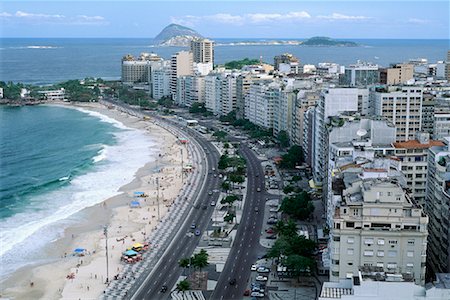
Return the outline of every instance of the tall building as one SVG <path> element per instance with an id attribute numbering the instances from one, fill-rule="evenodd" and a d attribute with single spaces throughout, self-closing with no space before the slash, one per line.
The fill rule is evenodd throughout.
<path id="1" fill-rule="evenodd" d="M 427 190 L 426 192 L 425 211 L 428 215 L 430 219 L 427 258 L 428 258 L 429 276 L 434 276 L 435 273 L 450 272 L 450 138 L 447 138 L 443 146 L 434 146 L 429 149 L 428 156 Z"/>
<path id="2" fill-rule="evenodd" d="M 170 96 L 170 84 L 171 72 L 170 67 L 165 67 L 160 69 L 154 70 L 151 72 L 152 82 L 152 97 L 157 100 L 162 99 L 160 98 L 164 97 Z"/>
<path id="3" fill-rule="evenodd" d="M 379 83 L 379 74 L 378 65 L 376 65 L 369 63 L 358 61 L 356 64 L 350 65 L 347 67 L 345 67 L 345 71 L 343 76 L 341 76 L 340 84 L 348 86 L 353 86 L 351 87 L 358 86 L 365 87 Z"/>
<path id="4" fill-rule="evenodd" d="M 432 93 L 424 91 L 423 95 L 422 108 L 422 112 L 421 131 L 429 133 L 431 135 L 433 134 L 435 126 L 435 106 L 436 104 L 435 97 Z"/>
<path id="5" fill-rule="evenodd" d="M 236 110 L 237 106 L 236 95 L 236 87 L 237 79 L 240 73 L 231 73 L 220 77 L 220 108 L 219 115 L 226 115 L 231 112 Z"/>
<path id="6" fill-rule="evenodd" d="M 279 94 L 280 87 L 279 83 L 275 83 L 272 79 L 269 80 L 260 80 L 255 82 L 251 84 L 249 91 L 245 99 L 245 118 L 251 122 L 266 129 L 273 128 L 274 108 L 274 103 Z"/>
<path id="7" fill-rule="evenodd" d="M 399 142 L 393 143 L 395 150 L 394 154 L 400 161 L 402 171 L 407 181 L 407 186 L 411 192 L 411 196 L 415 203 L 424 208 L 425 203 L 428 159 L 427 158 L 429 148 L 433 146 L 439 146 L 443 145 L 443 142 L 429 139 L 429 133 L 417 133 L 417 139 L 404 142 Z"/>
<path id="8" fill-rule="evenodd" d="M 151 83 L 151 71 L 152 67 L 157 69 L 161 64 L 162 59 L 154 53 L 141 53 L 141 54 L 137 59 L 131 55 L 127 55 L 122 58 L 122 69 L 121 78 L 122 82 L 126 84 L 141 83 Z"/>
<path id="9" fill-rule="evenodd" d="M 448 50 L 447 55 L 447 57 L 445 69 L 445 75 L 447 80 L 450 81 L 450 50 Z"/>
<path id="10" fill-rule="evenodd" d="M 412 79 L 414 74 L 414 66 L 411 64 L 392 64 L 389 68 L 381 69 L 380 72 L 380 83 L 384 84 L 393 85 L 403 84 Z"/>
<path id="11" fill-rule="evenodd" d="M 274 104 L 273 127 L 273 135 L 277 138 L 281 131 L 283 131 L 289 136 L 289 140 L 291 141 L 291 135 L 293 123 L 292 116 L 293 118 L 293 109 L 297 95 L 292 86 L 288 86 L 278 89 L 278 92 L 274 94 Z"/>
<path id="12" fill-rule="evenodd" d="M 172 96 L 175 98 L 176 94 L 177 82 L 177 78 L 181 76 L 193 75 L 193 57 L 192 52 L 185 51 L 181 51 L 171 56 L 171 71 L 170 88 Z"/>
<path id="13" fill-rule="evenodd" d="M 256 81 L 263 79 L 269 79 L 274 77 L 263 73 L 257 73 L 247 72 L 239 75 L 236 80 L 236 118 L 240 119 L 244 118 L 245 114 L 245 98 L 249 91 L 251 84 Z"/>
<path id="14" fill-rule="evenodd" d="M 355 179 L 342 186 L 342 195 L 335 210 L 330 240 L 331 265 L 330 272 L 330 281 L 337 281 L 357 275 L 359 271 L 363 273 L 382 274 L 391 274 L 403 280 L 413 280 L 416 284 L 425 285 L 425 264 L 428 230 L 427 231 L 428 218 L 419 207 L 415 206 L 411 200 L 408 193 L 394 180 L 390 178 Z"/>
<path id="15" fill-rule="evenodd" d="M 194 102 L 198 102 L 203 103 L 205 100 L 205 76 L 189 75 L 187 76 L 181 76 L 177 78 L 177 92 L 176 96 L 175 101 L 178 105 L 191 107 Z"/>
<path id="16" fill-rule="evenodd" d="M 320 93 L 315 90 L 299 90 L 299 91 L 294 101 L 292 113 L 292 130 L 290 134 L 291 142 L 296 145 L 303 146 L 304 137 L 303 136 L 304 132 L 305 114 L 308 109 L 315 106 L 318 99 L 319 99 Z"/>
<path id="17" fill-rule="evenodd" d="M 221 93 L 220 88 L 221 86 L 220 81 L 220 77 L 221 76 L 216 73 L 211 73 L 205 77 L 205 106 L 207 110 L 211 112 L 215 115 L 218 115 L 220 110 L 220 95 Z"/>
<path id="18" fill-rule="evenodd" d="M 326 168 L 328 148 L 328 142 L 327 138 L 328 130 L 327 126 L 333 120 L 329 117 L 338 116 L 345 112 L 357 113 L 359 108 L 362 108 L 360 97 L 361 90 L 356 88 L 332 88 L 322 91 L 322 92 L 315 108 L 314 125 L 313 133 L 312 150 L 311 156 L 313 172 L 313 177 L 315 184 L 320 186 L 322 183 L 323 177 L 326 172 Z"/>
<path id="19" fill-rule="evenodd" d="M 209 63 L 214 64 L 214 42 L 208 39 L 193 39 L 190 45 L 190 49 L 193 54 L 193 61 L 197 63 Z"/>
<path id="20" fill-rule="evenodd" d="M 435 100 L 434 115 L 434 119 L 433 126 L 434 124 L 433 133 L 433 138 L 440 140 L 446 137 L 450 137 L 450 99 L 443 97 L 436 97 Z"/>
<path id="21" fill-rule="evenodd" d="M 373 95 L 374 114 L 382 117 L 395 124 L 397 131 L 397 141 L 407 141 L 415 138 L 416 132 L 421 131 L 422 113 L 423 88 L 415 86 L 392 87 L 382 88 L 377 88 L 376 90 L 372 91 Z"/>

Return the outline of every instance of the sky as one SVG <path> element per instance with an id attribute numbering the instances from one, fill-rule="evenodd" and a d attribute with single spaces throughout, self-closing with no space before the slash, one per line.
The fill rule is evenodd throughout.
<path id="1" fill-rule="evenodd" d="M 124 37 L 134 38 L 138 37 L 151 38 L 157 35 L 163 28 L 171 23 L 175 23 L 191 27 L 204 36 L 212 38 L 306 38 L 314 36 L 328 36 L 334 38 L 384 38 L 423 39 L 449 39 L 449 21 L 450 1 L 388 1 L 384 0 L 372 1 L 324 1 L 320 0 L 310 1 L 259 1 L 255 0 L 241 1 L 153 1 L 149 0 L 145 1 L 73 1 L 1 0 L 0 5 L 0 37 L 103 37 L 107 38 Z"/>

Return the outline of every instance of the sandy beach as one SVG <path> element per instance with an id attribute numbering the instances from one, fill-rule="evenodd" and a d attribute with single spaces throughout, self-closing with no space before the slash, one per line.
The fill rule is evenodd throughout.
<path id="1" fill-rule="evenodd" d="M 106 241 L 103 228 L 107 223 L 108 235 L 109 281 L 124 268 L 120 260 L 122 252 L 137 242 L 142 243 L 146 237 L 154 230 L 158 223 L 158 216 L 162 218 L 171 207 L 182 186 L 181 175 L 181 148 L 185 164 L 189 162 L 189 155 L 186 147 L 180 144 L 176 137 L 163 128 L 155 125 L 150 121 L 131 116 L 113 109 L 109 109 L 99 104 L 93 104 L 65 105 L 98 112 L 122 123 L 127 127 L 144 130 L 156 141 L 158 150 L 155 157 L 149 157 L 149 161 L 136 173 L 133 181 L 120 188 L 120 195 L 107 199 L 103 203 L 84 209 L 80 214 L 80 225 L 70 227 L 65 230 L 64 237 L 48 246 L 48 251 L 52 251 L 57 258 L 50 263 L 33 267 L 27 267 L 19 270 L 2 283 L 0 297 L 16 299 L 94 299 L 99 297 L 106 287 Z M 74 256 L 73 252 L 78 246 L 87 250 L 84 256 Z M 139 201 L 139 207 L 131 208 L 129 204 L 133 201 Z M 136 191 L 144 192 L 147 197 L 136 197 Z M 159 182 L 159 210 L 157 200 L 157 177 Z M 73 278 L 67 278 L 69 274 L 73 274 Z"/>

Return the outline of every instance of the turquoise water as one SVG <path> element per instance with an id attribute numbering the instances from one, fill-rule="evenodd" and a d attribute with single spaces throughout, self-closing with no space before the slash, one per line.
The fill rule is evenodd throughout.
<path id="1" fill-rule="evenodd" d="M 0 107 L 0 263 L 0 278 L 4 278 L 19 267 L 30 264 L 47 261 L 49 257 L 42 251 L 50 242 L 63 236 L 65 228 L 78 223 L 83 218 L 77 213 L 85 208 L 99 203 L 117 194 L 120 187 L 132 181 L 137 170 L 154 157 L 156 149 L 154 140 L 142 131 L 128 128 L 120 123 L 99 113 L 54 106 Z M 13 254 L 17 248 L 21 249 L 20 256 Z M 55 252 L 55 258 L 61 255 Z"/>

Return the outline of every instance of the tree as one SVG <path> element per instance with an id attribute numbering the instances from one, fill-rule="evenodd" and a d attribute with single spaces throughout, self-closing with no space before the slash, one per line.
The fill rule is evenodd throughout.
<path id="1" fill-rule="evenodd" d="M 235 217 L 235 214 L 232 212 L 228 212 L 227 215 L 224 216 L 224 222 L 228 222 L 231 223 Z"/>
<path id="2" fill-rule="evenodd" d="M 297 235 L 297 226 L 295 222 L 293 220 L 289 219 L 286 223 L 282 220 L 279 221 L 275 224 L 274 229 L 278 232 L 280 236 L 287 236 L 285 237 L 293 236 Z"/>
<path id="3" fill-rule="evenodd" d="M 299 281 L 301 275 L 310 273 L 314 266 L 314 262 L 315 261 L 310 258 L 295 254 L 291 255 L 290 255 L 285 259 L 283 261 L 283 265 L 287 267 L 290 272 L 295 276 L 299 278 L 298 279 Z"/>
<path id="4" fill-rule="evenodd" d="M 289 186 L 285 186 L 283 189 L 283 193 L 288 194 L 292 193 L 293 191 L 294 193 L 294 187 L 291 185 L 287 185 Z"/>
<path id="5" fill-rule="evenodd" d="M 209 265 L 208 260 L 209 255 L 208 254 L 205 249 L 201 249 L 201 251 L 193 256 L 191 260 L 194 267 L 199 269 L 201 272 L 201 268 L 202 269 L 208 265 Z"/>
<path id="6" fill-rule="evenodd" d="M 190 289 L 190 284 L 187 280 L 183 280 L 178 283 L 177 284 L 176 289 L 179 291 L 184 293 L 186 291 Z"/>
<path id="7" fill-rule="evenodd" d="M 219 140 L 225 140 L 225 138 L 227 135 L 228 134 L 224 131 L 219 131 L 221 130 L 214 132 L 213 136 L 214 136 Z"/>
<path id="8" fill-rule="evenodd" d="M 218 169 L 223 170 L 227 168 L 228 167 L 228 163 L 229 159 L 228 155 L 224 154 L 219 158 L 218 165 Z"/>
<path id="9" fill-rule="evenodd" d="M 229 182 L 225 181 L 223 182 L 222 182 L 221 186 L 223 190 L 228 191 L 230 189 L 230 185 Z"/>
<path id="10" fill-rule="evenodd" d="M 224 204 L 231 205 L 236 201 L 238 200 L 238 196 L 233 194 L 231 194 L 227 196 L 220 201 L 220 203 L 226 205 Z"/>
<path id="11" fill-rule="evenodd" d="M 286 131 L 283 130 L 279 132 L 278 136 L 278 140 L 280 144 L 281 147 L 285 148 L 289 146 L 289 141 L 290 143 L 289 137 Z"/>
<path id="12" fill-rule="evenodd" d="M 248 65 L 256 65 L 260 63 L 261 62 L 257 59 L 253 59 L 245 58 L 241 60 L 231 61 L 224 64 L 226 65 L 224 65 L 226 69 L 241 69 L 243 66 Z"/>
<path id="13" fill-rule="evenodd" d="M 230 148 L 230 144 L 227 142 L 223 144 L 224 149 L 229 149 Z"/>
<path id="14" fill-rule="evenodd" d="M 194 102 L 189 109 L 189 112 L 192 113 L 196 114 L 201 113 L 206 113 L 207 111 L 204 103 Z"/>
<path id="15" fill-rule="evenodd" d="M 185 273 L 186 269 L 189 267 L 190 263 L 190 259 L 188 258 L 183 258 L 179 260 L 179 266 L 183 268 L 183 272 Z"/>
<path id="16" fill-rule="evenodd" d="M 282 155 L 282 160 L 280 164 L 280 167 L 290 169 L 292 169 L 304 162 L 304 155 L 303 151 L 301 147 L 297 145 L 294 145 L 289 149 L 287 154 Z"/>
<path id="17" fill-rule="evenodd" d="M 281 205 L 280 210 L 289 215 L 297 219 L 304 220 L 310 217 L 311 214 L 314 210 L 314 206 L 308 194 L 304 191 L 294 196 L 284 198 L 284 199 Z"/>

